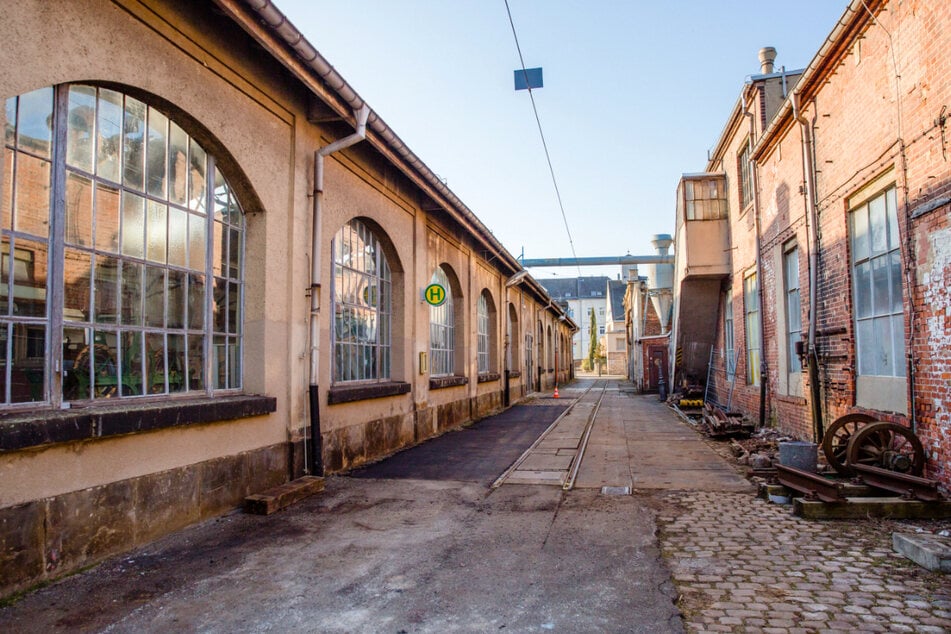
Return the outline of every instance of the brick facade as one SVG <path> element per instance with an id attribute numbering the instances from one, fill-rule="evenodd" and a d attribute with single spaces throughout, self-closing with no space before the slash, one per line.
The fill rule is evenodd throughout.
<path id="1" fill-rule="evenodd" d="M 947 108 L 951 95 L 951 5 L 937 0 L 908 1 L 852 2 L 842 20 L 798 82 L 790 81 L 814 137 L 818 223 L 816 334 L 821 406 L 825 428 L 845 413 L 860 412 L 915 428 L 927 454 L 926 474 L 951 486 L 951 351 L 951 322 L 947 289 L 951 276 L 951 168 Z M 711 392 L 716 401 L 757 419 L 760 402 L 759 388 L 747 384 L 746 336 L 743 277 L 758 270 L 762 293 L 767 422 L 799 438 L 815 439 L 807 371 L 796 372 L 787 349 L 786 281 L 783 272 L 783 253 L 798 253 L 800 314 L 803 340 L 809 330 L 810 238 L 802 128 L 793 117 L 791 97 L 770 113 L 764 96 L 776 79 L 771 75 L 752 77 L 707 169 L 726 173 L 730 189 L 730 226 L 732 241 L 732 276 L 723 285 L 733 298 L 734 347 L 737 352 L 737 378 L 732 395 L 724 361 L 724 294 L 720 304 Z M 881 407 L 863 406 L 859 386 L 850 223 L 850 214 L 867 200 L 892 188 L 895 192 L 900 247 L 905 351 L 908 357 L 894 360 L 904 366 L 905 402 Z M 756 166 L 756 204 L 740 210 L 738 155 L 751 135 Z M 901 376 L 891 382 L 903 386 Z"/>

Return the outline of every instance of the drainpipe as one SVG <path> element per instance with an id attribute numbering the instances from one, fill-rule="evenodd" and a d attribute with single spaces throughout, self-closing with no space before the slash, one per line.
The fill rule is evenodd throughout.
<path id="1" fill-rule="evenodd" d="M 767 378 L 765 326 L 763 292 L 763 269 L 762 264 L 760 214 L 758 199 L 757 174 L 757 164 L 752 154 L 755 134 L 754 115 L 749 109 L 744 99 L 743 115 L 749 119 L 750 129 L 748 142 L 749 154 L 749 167 L 753 208 L 755 239 L 758 298 L 760 309 L 760 382 L 759 427 L 765 427 L 766 417 Z"/>
<path id="2" fill-rule="evenodd" d="M 366 136 L 366 125 L 370 108 L 365 103 L 354 112 L 356 123 L 356 132 L 315 151 L 311 259 L 310 308 L 310 347 L 309 404 L 312 446 L 310 459 L 311 475 L 322 475 L 323 471 L 318 382 L 319 378 L 320 343 L 320 300 L 322 255 L 321 250 L 321 237 L 322 215 L 321 207 L 323 191 L 324 157 L 362 141 Z"/>
<path id="3" fill-rule="evenodd" d="M 790 95 L 794 119 L 800 124 L 803 141 L 803 156 L 805 176 L 805 185 L 809 219 L 807 226 L 809 237 L 809 322 L 807 359 L 811 396 L 811 408 L 816 442 L 821 442 L 824 434 L 820 397 L 819 373 L 816 343 L 818 257 L 819 244 L 818 231 L 818 212 L 816 202 L 816 177 L 814 161 L 813 132 L 810 123 L 801 112 L 799 93 L 795 91 Z"/>

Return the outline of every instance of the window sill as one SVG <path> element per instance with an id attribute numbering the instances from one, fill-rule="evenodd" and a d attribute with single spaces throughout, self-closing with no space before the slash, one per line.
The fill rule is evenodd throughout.
<path id="1" fill-rule="evenodd" d="M 478 383 L 483 383 L 497 381 L 500 379 L 500 374 L 496 372 L 480 373 L 478 379 Z"/>
<path id="2" fill-rule="evenodd" d="M 436 377 L 430 379 L 429 384 L 430 389 L 440 389 L 444 388 L 464 385 L 468 383 L 468 378 L 464 376 L 452 375 L 453 376 Z"/>
<path id="3" fill-rule="evenodd" d="M 137 402 L 127 401 L 61 410 L 45 410 L 11 414 L 0 419 L 0 453 L 40 447 L 61 443 L 82 441 L 177 427 L 216 422 L 269 414 L 276 411 L 276 398 L 257 395 L 238 395 L 207 398 Z"/>
<path id="4" fill-rule="evenodd" d="M 522 372 L 518 371 L 509 371 L 508 375 L 510 379 L 511 378 L 520 378 Z"/>
<path id="5" fill-rule="evenodd" d="M 409 383 L 396 381 L 357 385 L 349 386 L 339 386 L 330 388 L 327 395 L 329 405 L 372 399 L 405 394 L 410 392 L 411 387 Z"/>

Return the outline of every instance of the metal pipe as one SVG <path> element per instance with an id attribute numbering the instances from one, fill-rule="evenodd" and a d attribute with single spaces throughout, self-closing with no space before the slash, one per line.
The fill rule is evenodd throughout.
<path id="1" fill-rule="evenodd" d="M 762 254 L 759 200 L 757 182 L 757 164 L 752 151 L 754 146 L 755 128 L 754 116 L 744 101 L 743 114 L 749 119 L 750 129 L 748 141 L 749 154 L 748 165 L 750 175 L 754 222 L 757 278 L 757 286 L 759 307 L 760 351 L 760 391 L 759 414 L 759 426 L 764 428 L 766 420 L 766 407 L 768 368 L 766 361 L 765 346 L 765 320 L 763 315 L 764 303 Z"/>
<path id="2" fill-rule="evenodd" d="M 805 191 L 808 214 L 807 231 L 809 235 L 809 319 L 808 342 L 808 371 L 811 395 L 811 408 L 816 442 L 821 442 L 824 433 L 820 398 L 821 394 L 818 377 L 818 360 L 816 346 L 818 264 L 819 239 L 818 234 L 818 211 L 816 201 L 816 180 L 814 158 L 813 131 L 810 123 L 801 112 L 800 93 L 794 90 L 791 96 L 793 117 L 800 125 L 803 142 L 803 166 L 805 174 Z"/>
<path id="3" fill-rule="evenodd" d="M 324 174 L 324 157 L 357 143 L 365 139 L 369 107 L 365 104 L 354 112 L 356 128 L 354 133 L 325 146 L 315 152 L 311 251 L 310 312 L 309 324 L 310 342 L 309 401 L 312 446 L 310 463 L 312 475 L 322 475 L 323 470 L 320 428 L 319 392 L 318 388 L 320 351 L 320 302 L 322 255 L 321 246 L 323 178 Z"/>
<path id="4" fill-rule="evenodd" d="M 656 264 L 674 264 L 674 255 L 666 255 L 652 254 L 654 255 L 635 256 L 631 255 L 594 257 L 556 258 L 523 259 L 521 263 L 523 267 L 545 267 L 623 265 Z"/>

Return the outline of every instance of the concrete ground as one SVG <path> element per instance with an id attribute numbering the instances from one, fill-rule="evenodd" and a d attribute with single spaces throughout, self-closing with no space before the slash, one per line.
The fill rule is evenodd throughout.
<path id="1" fill-rule="evenodd" d="M 328 478 L 326 492 L 267 518 L 236 513 L 170 536 L 150 546 L 36 592 L 0 610 L 0 632 L 76 631 L 145 632 L 187 631 L 412 632 L 694 632 L 951 631 L 951 585 L 944 576 L 922 570 L 890 552 L 891 522 L 807 522 L 791 516 L 789 510 L 755 499 L 752 488 L 718 452 L 651 395 L 635 395 L 626 380 L 583 378 L 561 391 L 561 400 L 540 395 L 501 418 L 458 432 L 347 477 Z M 502 467 L 526 449 L 508 470 Z M 559 416 L 566 403 L 576 405 Z"/>

